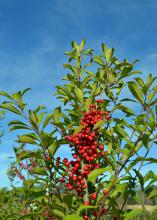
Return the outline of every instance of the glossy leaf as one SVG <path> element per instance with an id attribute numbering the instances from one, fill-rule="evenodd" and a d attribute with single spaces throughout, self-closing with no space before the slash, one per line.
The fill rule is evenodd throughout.
<path id="1" fill-rule="evenodd" d="M 49 123 L 52 119 L 53 118 L 53 114 L 49 114 L 49 116 L 48 114 L 44 121 L 42 128 L 44 129 Z"/>
<path id="2" fill-rule="evenodd" d="M 135 98 L 143 104 L 144 104 L 144 100 L 142 91 L 139 87 L 137 83 L 133 82 L 129 82 L 128 85 L 130 91 Z"/>
<path id="3" fill-rule="evenodd" d="M 36 145 L 37 144 L 35 140 L 32 138 L 26 135 L 21 135 L 23 136 L 19 136 L 18 141 L 20 143 L 25 143 L 32 144 Z"/>
<path id="4" fill-rule="evenodd" d="M 103 172 L 107 171 L 108 168 L 99 168 L 94 170 L 89 174 L 88 178 L 88 182 L 89 181 L 94 183 L 99 175 L 105 173 Z"/>
<path id="5" fill-rule="evenodd" d="M 10 105 L 6 103 L 2 104 L 1 103 L 0 107 L 10 111 L 16 114 L 21 115 L 21 113 L 17 108 L 10 104 Z"/>
<path id="6" fill-rule="evenodd" d="M 74 220 L 83 220 L 83 218 L 78 215 L 74 215 L 76 214 L 72 215 L 68 215 L 64 217 L 63 216 L 63 220 L 71 220 L 69 219 Z"/>
<path id="7" fill-rule="evenodd" d="M 143 210 L 141 209 L 135 209 L 133 210 L 132 210 L 125 214 L 125 220 L 130 220 L 141 215 L 143 212 Z"/>

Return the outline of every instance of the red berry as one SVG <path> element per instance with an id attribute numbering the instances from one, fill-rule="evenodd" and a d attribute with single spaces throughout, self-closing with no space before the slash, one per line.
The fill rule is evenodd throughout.
<path id="1" fill-rule="evenodd" d="M 107 212 L 107 209 L 103 208 L 105 209 L 102 209 L 101 213 L 104 214 Z"/>
<path id="2" fill-rule="evenodd" d="M 92 212 L 93 216 L 97 217 L 99 214 L 98 212 L 93 212 L 93 214 Z"/>
<path id="3" fill-rule="evenodd" d="M 85 220 L 89 220 L 89 217 L 86 215 L 84 215 L 83 218 Z"/>
<path id="4" fill-rule="evenodd" d="M 71 172 L 69 175 L 70 178 L 73 178 L 73 174 Z"/>
<path id="5" fill-rule="evenodd" d="M 89 201 L 84 201 L 84 205 L 89 205 L 90 204 Z"/>
<path id="6" fill-rule="evenodd" d="M 45 159 L 50 160 L 50 156 L 46 156 L 48 157 Z"/>
<path id="7" fill-rule="evenodd" d="M 59 166 L 60 165 L 59 162 L 56 162 L 56 166 Z"/>
<path id="8" fill-rule="evenodd" d="M 104 111 L 104 115 L 108 115 L 108 112 L 106 111 Z"/>
<path id="9" fill-rule="evenodd" d="M 101 144 L 99 147 L 100 150 L 103 150 L 104 148 L 103 144 L 102 146 Z"/>
<path id="10" fill-rule="evenodd" d="M 78 156 L 77 154 L 74 154 L 73 157 L 74 158 L 76 159 Z"/>
<path id="11" fill-rule="evenodd" d="M 80 181 L 81 185 L 84 185 L 86 183 L 84 182 L 86 181 L 82 180 Z"/>
<path id="12" fill-rule="evenodd" d="M 82 180 L 82 176 L 78 176 L 78 180 Z"/>
<path id="13" fill-rule="evenodd" d="M 110 119 L 110 116 L 108 115 L 104 117 L 108 120 Z"/>
<path id="14" fill-rule="evenodd" d="M 82 185 L 82 188 L 85 189 L 88 187 L 86 185 Z"/>
<path id="15" fill-rule="evenodd" d="M 77 177 L 75 175 L 73 178 L 73 181 L 76 181 L 77 179 Z"/>
<path id="16" fill-rule="evenodd" d="M 90 199 L 93 200 L 95 200 L 97 196 L 97 195 L 98 194 L 94 193 L 90 195 Z"/>
<path id="17" fill-rule="evenodd" d="M 105 196 L 108 195 L 109 191 L 110 190 L 106 189 L 103 191 L 103 193 Z"/>
<path id="18" fill-rule="evenodd" d="M 71 186 L 70 184 L 68 187 L 69 190 L 72 190 L 73 188 L 72 184 Z"/>

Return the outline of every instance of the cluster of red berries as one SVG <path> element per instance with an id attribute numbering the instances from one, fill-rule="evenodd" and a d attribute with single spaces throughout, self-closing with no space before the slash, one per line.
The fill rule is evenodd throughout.
<path id="1" fill-rule="evenodd" d="M 98 132 L 99 128 L 95 129 L 94 130 L 94 125 L 98 122 L 102 120 L 109 120 L 110 118 L 109 114 L 106 110 L 102 111 L 100 107 L 101 105 L 104 101 L 102 100 L 96 100 L 96 104 L 91 104 L 89 107 L 89 111 L 84 113 L 83 117 L 80 123 L 84 127 L 78 133 L 71 136 L 66 136 L 65 138 L 70 142 L 70 146 L 73 152 L 74 152 L 73 157 L 75 160 L 70 161 L 69 162 L 67 158 L 64 158 L 62 162 L 66 166 L 66 170 L 68 173 L 68 182 L 63 176 L 60 180 L 61 183 L 65 183 L 65 186 L 70 190 L 75 189 L 77 192 L 79 197 L 84 197 L 82 196 L 86 193 L 85 191 L 87 187 L 87 181 L 86 181 L 91 171 L 100 167 L 100 162 L 103 157 L 106 153 L 104 151 L 104 146 L 99 143 L 98 141 L 99 137 L 99 133 Z M 98 194 L 94 193 L 90 195 L 90 200 L 95 200 Z M 56 165 L 60 165 L 60 158 L 57 158 Z M 88 201 L 84 201 L 84 204 L 87 205 L 90 203 Z"/>
<path id="2" fill-rule="evenodd" d="M 104 208 L 100 211 L 102 212 L 95 212 L 97 211 L 92 212 L 92 215 L 96 217 L 100 216 L 98 215 L 106 214 L 107 210 L 107 209 Z M 88 215 L 86 213 L 83 217 L 84 220 L 89 220 L 90 219 Z"/>

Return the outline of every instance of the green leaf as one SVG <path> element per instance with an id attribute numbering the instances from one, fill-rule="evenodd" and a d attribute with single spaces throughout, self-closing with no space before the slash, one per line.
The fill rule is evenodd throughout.
<path id="1" fill-rule="evenodd" d="M 31 88 L 26 88 L 26 89 L 21 91 L 22 97 L 26 92 L 31 90 Z"/>
<path id="2" fill-rule="evenodd" d="M 94 62 L 98 63 L 99 65 L 104 66 L 104 64 L 103 59 L 99 56 L 95 56 L 94 58 Z"/>
<path id="3" fill-rule="evenodd" d="M 7 125 L 11 126 L 10 131 L 16 130 L 18 129 L 22 129 L 33 130 L 24 123 L 18 120 L 14 120 L 12 121 Z"/>
<path id="4" fill-rule="evenodd" d="M 57 209 L 55 209 L 52 211 L 54 215 L 60 217 L 64 219 L 65 215 L 64 213 Z"/>
<path id="5" fill-rule="evenodd" d="M 80 131 L 85 127 L 85 125 L 81 125 L 79 126 L 75 129 L 73 134 L 76 134 Z"/>
<path id="6" fill-rule="evenodd" d="M 130 153 L 131 153 L 129 149 L 125 148 L 122 150 L 123 156 L 123 157 L 125 160 L 129 157 Z"/>
<path id="7" fill-rule="evenodd" d="M 18 141 L 20 143 L 25 143 L 37 145 L 37 144 L 34 139 L 26 135 L 21 135 L 23 136 L 19 136 Z"/>
<path id="8" fill-rule="evenodd" d="M 81 104 L 84 103 L 83 94 L 83 93 L 81 89 L 76 87 L 74 90 L 74 92 L 76 96 Z"/>
<path id="9" fill-rule="evenodd" d="M 145 147 L 148 147 L 149 145 L 150 135 L 148 134 L 143 134 L 142 137 L 142 141 Z"/>
<path id="10" fill-rule="evenodd" d="M 44 121 L 42 128 L 44 129 L 48 124 L 53 117 L 53 114 L 49 114 L 49 116 L 48 114 Z"/>
<path id="11" fill-rule="evenodd" d="M 154 188 L 150 194 L 149 194 L 148 198 L 152 198 L 157 196 L 157 188 L 155 188 L 155 190 Z"/>
<path id="12" fill-rule="evenodd" d="M 134 167 L 135 165 L 141 161 L 149 162 L 153 163 L 157 163 L 157 159 L 155 158 L 147 158 L 143 157 L 139 157 L 137 158 L 132 162 L 130 163 L 127 169 L 128 171 Z"/>
<path id="13" fill-rule="evenodd" d="M 94 96 L 89 96 L 85 101 L 86 106 L 89 106 L 91 103 L 92 105 L 93 97 Z M 87 108 L 88 108 L 89 107 L 87 107 Z"/>
<path id="14" fill-rule="evenodd" d="M 107 171 L 108 168 L 99 168 L 94 170 L 89 174 L 88 178 L 88 182 L 89 181 L 94 183 L 99 175 L 105 173 L 103 172 Z"/>
<path id="15" fill-rule="evenodd" d="M 29 110 L 29 117 L 30 123 L 31 123 L 33 127 L 38 128 L 38 120 L 37 116 L 35 112 L 31 110 Z"/>
<path id="16" fill-rule="evenodd" d="M 126 101 L 131 102 L 137 102 L 135 100 L 127 98 L 123 98 L 125 99 L 121 99 L 120 102 Z"/>
<path id="17" fill-rule="evenodd" d="M 45 132 L 41 131 L 40 133 L 41 137 L 42 145 L 47 148 L 48 147 L 53 144 L 54 140 L 54 138 L 49 134 Z"/>
<path id="18" fill-rule="evenodd" d="M 149 88 L 150 88 L 153 83 L 157 78 L 157 77 L 153 77 L 152 74 L 149 74 L 147 78 L 147 81 L 144 87 L 144 92 L 146 95 Z"/>
<path id="19" fill-rule="evenodd" d="M 81 42 L 80 47 L 80 51 L 83 51 L 84 47 L 86 42 L 84 38 Z"/>
<path id="20" fill-rule="evenodd" d="M 144 181 L 143 177 L 139 171 L 135 169 L 133 169 L 136 174 L 136 175 L 138 178 L 141 188 L 142 190 L 144 187 Z"/>
<path id="21" fill-rule="evenodd" d="M 30 151 L 25 151 L 25 150 L 21 152 L 20 152 L 17 157 L 19 161 L 20 160 L 24 160 L 28 158 L 32 158 L 41 159 L 41 157 L 39 153 L 34 152 Z"/>
<path id="22" fill-rule="evenodd" d="M 38 121 L 40 124 L 45 114 L 45 112 L 42 112 L 37 115 Z"/>
<path id="23" fill-rule="evenodd" d="M 20 220 L 24 219 L 25 220 L 32 219 L 33 216 L 39 216 L 43 213 L 41 212 L 35 212 L 33 213 L 25 214 L 18 218 L 18 220 Z"/>
<path id="24" fill-rule="evenodd" d="M 135 98 L 143 104 L 144 104 L 144 100 L 142 91 L 139 87 L 137 83 L 132 81 L 133 82 L 128 82 L 128 86 L 130 91 Z"/>
<path id="25" fill-rule="evenodd" d="M 19 92 L 12 94 L 13 99 L 17 101 L 18 105 L 23 109 L 24 109 L 24 105 L 25 106 L 22 100 L 22 95 L 20 90 Z"/>
<path id="26" fill-rule="evenodd" d="M 3 91 L 0 91 L 0 95 L 12 100 L 12 97 L 7 93 Z"/>
<path id="27" fill-rule="evenodd" d="M 136 217 L 141 215 L 143 212 L 143 210 L 141 209 L 135 209 L 127 213 L 125 213 L 125 220 L 130 220 Z"/>
<path id="28" fill-rule="evenodd" d="M 137 77 L 136 79 L 135 77 L 136 82 L 143 88 L 144 84 L 144 82 L 141 78 Z"/>
<path id="29" fill-rule="evenodd" d="M 108 154 L 110 154 L 112 150 L 112 142 L 109 142 L 108 146 L 107 147 Z"/>
<path id="30" fill-rule="evenodd" d="M 155 89 L 154 87 L 154 92 L 151 92 L 148 96 L 148 104 L 150 104 L 157 93 L 157 88 Z"/>
<path id="31" fill-rule="evenodd" d="M 77 51 L 79 51 L 79 47 L 77 43 L 74 41 L 72 41 L 71 44 L 72 48 L 76 50 Z"/>
<path id="32" fill-rule="evenodd" d="M 71 194 L 67 195 L 69 194 L 65 195 L 63 198 L 63 201 L 69 209 L 71 208 L 73 200 L 73 195 L 69 195 Z"/>
<path id="33" fill-rule="evenodd" d="M 57 123 L 58 123 L 61 116 L 61 107 L 57 107 L 54 111 L 53 114 L 54 122 Z"/>
<path id="34" fill-rule="evenodd" d="M 94 125 L 93 130 L 95 130 L 100 127 L 105 123 L 103 122 L 105 121 L 101 120 L 99 121 Z"/>
<path id="35" fill-rule="evenodd" d="M 23 129 L 26 130 L 30 130 L 32 129 L 28 127 L 23 125 L 14 125 L 16 126 L 12 126 L 10 129 L 10 131 L 18 130 L 21 129 L 19 130 Z"/>
<path id="36" fill-rule="evenodd" d="M 83 220 L 83 218 L 78 215 L 74 215 L 76 214 L 72 215 L 68 215 L 64 217 L 63 216 L 63 220 Z"/>
<path id="37" fill-rule="evenodd" d="M 25 123 L 18 120 L 14 120 L 8 123 L 9 127 L 11 125 L 20 125 L 27 126 Z"/>
<path id="38" fill-rule="evenodd" d="M 107 50 L 106 57 L 105 56 L 106 60 L 107 65 L 110 61 L 114 53 L 114 48 L 111 48 Z"/>
<path id="39" fill-rule="evenodd" d="M 134 115 L 134 112 L 132 111 L 133 110 L 127 107 L 122 105 L 117 105 L 119 106 L 114 107 L 121 110 L 125 113 L 126 113 L 127 118 L 128 117 Z"/>
<path id="40" fill-rule="evenodd" d="M 116 129 L 116 133 L 117 133 L 123 137 L 126 137 L 124 138 L 128 137 L 128 133 L 122 128 L 117 126 Z"/>
<path id="41" fill-rule="evenodd" d="M 59 147 L 61 145 L 56 142 L 52 144 L 49 149 L 51 156 L 55 156 L 54 155 Z"/>
<path id="42" fill-rule="evenodd" d="M 77 215 L 81 214 L 82 211 L 89 209 L 96 209 L 97 207 L 98 206 L 88 205 L 82 205 L 77 209 L 76 213 Z"/>
<path id="43" fill-rule="evenodd" d="M 45 176 L 47 174 L 45 169 L 41 167 L 34 167 L 32 171 L 33 173 Z"/>
<path id="44" fill-rule="evenodd" d="M 2 104 L 1 103 L 0 107 L 8 110 L 16 114 L 21 115 L 21 112 L 15 107 L 6 103 Z"/>
<path id="45" fill-rule="evenodd" d="M 106 60 L 106 62 L 108 65 L 114 53 L 114 48 L 112 48 L 108 49 L 105 44 L 102 44 L 102 49 L 104 53 L 104 56 Z"/>

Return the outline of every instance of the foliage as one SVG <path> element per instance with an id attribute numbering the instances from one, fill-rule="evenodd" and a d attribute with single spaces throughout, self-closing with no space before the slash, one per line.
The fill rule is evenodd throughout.
<path id="1" fill-rule="evenodd" d="M 13 94 L 2 92 L 0 94 L 7 99 L 0 106 L 0 107 L 13 113 L 16 115 L 15 119 L 9 123 L 10 131 L 21 130 L 16 141 L 19 145 L 14 149 L 16 157 L 16 162 L 11 167 L 9 174 L 11 180 L 16 176 L 20 178 L 23 183 L 21 190 L 24 200 L 12 214 L 12 220 L 15 213 L 16 219 L 82 219 L 86 220 L 91 219 L 112 219 L 116 220 L 125 219 L 129 219 L 129 216 L 135 217 L 145 212 L 145 195 L 151 198 L 156 196 L 156 190 L 152 190 L 152 185 L 156 183 L 157 177 L 155 173 L 149 171 L 144 177 L 141 171 L 142 167 L 152 163 L 157 163 L 157 158 L 147 157 L 157 139 L 156 127 L 157 117 L 157 87 L 155 83 L 157 77 L 155 77 L 150 73 L 145 81 L 138 76 L 142 73 L 134 69 L 134 66 L 137 61 L 131 63 L 125 58 L 121 63 L 115 56 L 113 48 L 107 48 L 105 44 L 102 44 L 102 55 L 95 55 L 93 49 L 85 49 L 85 41 L 83 40 L 79 46 L 76 42 L 72 42 L 72 51 L 65 52 L 70 61 L 64 65 L 68 73 L 63 79 L 66 83 L 61 86 L 56 86 L 56 98 L 60 100 L 62 104 L 47 115 L 44 106 L 39 106 L 35 109 L 28 109 L 23 97 L 26 92 L 31 89 L 27 89 Z M 125 205 L 130 195 L 143 205 L 141 210 L 125 210 Z M 68 148 L 67 144 L 70 147 L 73 158 L 62 158 L 56 157 L 56 153 L 59 148 L 63 146 Z M 134 187 L 139 182 L 142 198 L 139 198 Z M 121 197 L 121 204 L 117 203 Z"/>

